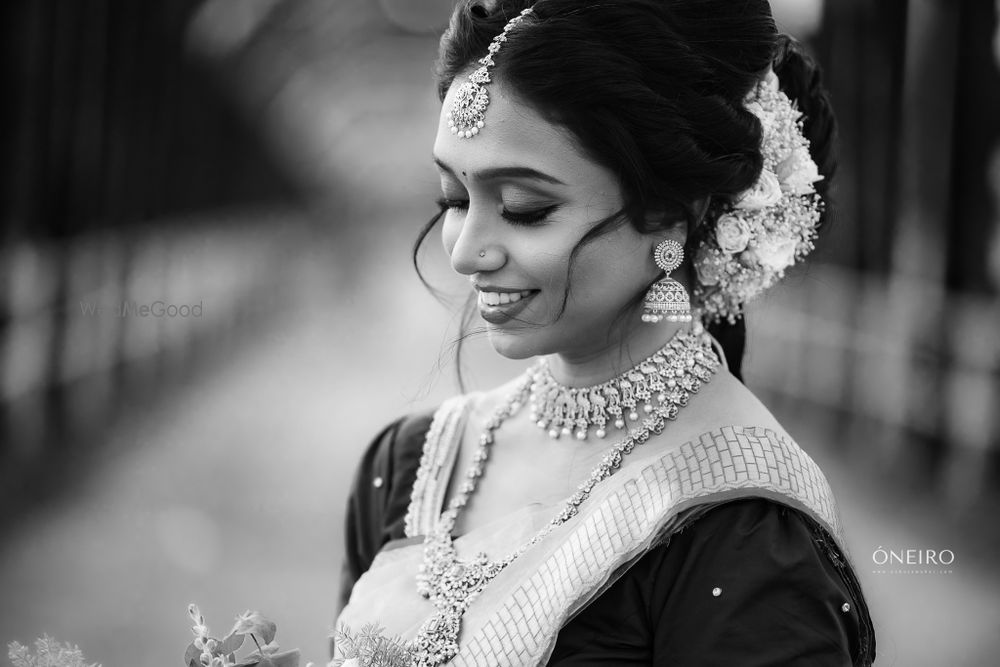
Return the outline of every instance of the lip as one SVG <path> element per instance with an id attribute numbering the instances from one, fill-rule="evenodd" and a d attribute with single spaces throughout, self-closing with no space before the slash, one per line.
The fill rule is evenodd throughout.
<path id="1" fill-rule="evenodd" d="M 536 290 L 531 290 L 520 288 L 510 288 L 476 283 L 472 286 L 478 291 L 483 292 L 512 293 L 517 293 L 525 291 L 538 291 Z"/>
<path id="2" fill-rule="evenodd" d="M 511 320 L 524 310 L 527 305 L 539 292 L 538 290 L 532 290 L 530 295 L 523 297 L 518 301 L 506 304 L 492 305 L 478 304 L 481 317 L 486 321 L 492 324 L 503 324 Z M 481 291 L 502 292 L 510 293 L 517 292 L 521 292 L 526 290 L 515 290 L 500 288 L 489 288 L 477 286 Z"/>

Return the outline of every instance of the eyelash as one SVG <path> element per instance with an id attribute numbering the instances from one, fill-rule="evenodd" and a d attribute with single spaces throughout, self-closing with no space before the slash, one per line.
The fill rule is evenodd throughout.
<path id="1" fill-rule="evenodd" d="M 516 213 L 504 210 L 501 215 L 505 220 L 511 224 L 528 226 L 538 224 L 547 218 L 554 210 L 558 208 L 558 205 L 553 205 L 534 211 L 523 213 Z M 469 204 L 468 200 L 461 200 L 455 199 L 441 198 L 435 203 L 444 211 L 452 209 L 457 210 L 466 210 Z"/>

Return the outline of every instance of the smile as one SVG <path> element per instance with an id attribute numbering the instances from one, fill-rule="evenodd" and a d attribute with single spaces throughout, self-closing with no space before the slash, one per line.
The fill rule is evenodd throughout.
<path id="1" fill-rule="evenodd" d="M 526 290 L 519 292 L 499 292 L 481 291 L 479 294 L 479 302 L 481 305 L 494 306 L 505 305 L 511 303 L 515 303 L 532 294 L 532 290 Z"/>
<path id="2" fill-rule="evenodd" d="M 520 313 L 538 292 L 537 290 L 524 290 L 517 292 L 501 292 L 479 291 L 478 304 L 481 316 L 488 322 L 494 324 L 501 324 L 508 321 Z"/>

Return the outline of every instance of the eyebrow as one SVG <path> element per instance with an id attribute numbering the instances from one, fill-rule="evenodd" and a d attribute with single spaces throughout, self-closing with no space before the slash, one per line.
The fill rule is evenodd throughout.
<path id="1" fill-rule="evenodd" d="M 537 180 L 558 185 L 566 185 L 564 182 L 548 174 L 528 167 L 518 166 L 510 166 L 506 167 L 496 167 L 485 169 L 475 173 L 476 177 L 481 180 L 493 180 L 501 178 L 525 178 Z M 434 155 L 433 161 L 439 168 L 455 177 L 455 171 Z"/>

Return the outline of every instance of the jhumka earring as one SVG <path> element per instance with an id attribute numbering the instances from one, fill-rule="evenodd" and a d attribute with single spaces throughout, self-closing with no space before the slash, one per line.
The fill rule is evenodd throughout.
<path id="1" fill-rule="evenodd" d="M 665 319 L 670 322 L 690 322 L 692 318 L 689 295 L 683 285 L 669 276 L 681 265 L 683 258 L 683 246 L 675 240 L 667 239 L 658 244 L 654 251 L 654 260 L 657 266 L 665 272 L 666 276 L 652 285 L 646 294 L 642 317 L 642 322 L 657 323 Z"/>

